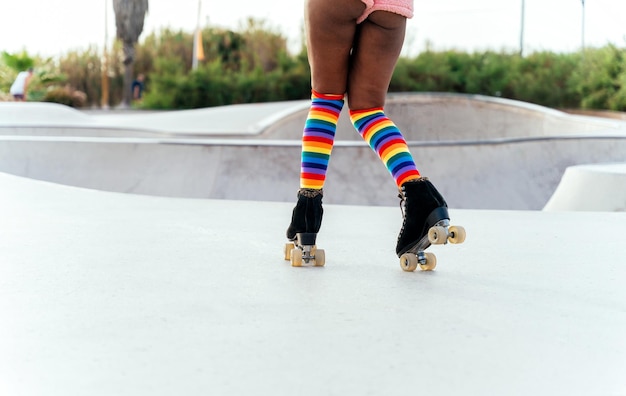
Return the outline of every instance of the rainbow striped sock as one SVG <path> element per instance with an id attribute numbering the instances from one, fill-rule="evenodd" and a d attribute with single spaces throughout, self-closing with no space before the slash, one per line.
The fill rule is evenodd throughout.
<path id="1" fill-rule="evenodd" d="M 394 179 L 399 188 L 407 181 L 420 178 L 420 174 L 417 168 L 403 136 L 395 124 L 385 115 L 382 107 L 368 109 L 350 111 L 350 117 L 353 124 L 363 138 L 368 144 L 378 155 Z"/>
<path id="2" fill-rule="evenodd" d="M 343 94 L 320 94 L 313 90 L 312 93 L 312 101 L 307 120 L 304 128 L 302 140 L 301 170 L 300 183 L 300 188 L 317 189 L 322 189 L 325 181 L 326 173 L 331 153 L 333 147 L 336 128 L 338 119 L 344 103 Z"/>

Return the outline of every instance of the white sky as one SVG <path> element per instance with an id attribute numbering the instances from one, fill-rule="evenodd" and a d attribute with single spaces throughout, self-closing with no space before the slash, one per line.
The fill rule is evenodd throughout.
<path id="1" fill-rule="evenodd" d="M 114 14 L 111 0 L 0 0 L 0 51 L 16 52 L 26 49 L 29 53 L 50 56 L 62 54 L 71 49 L 83 49 L 91 44 L 103 48 L 105 40 L 105 9 L 109 9 L 108 35 L 111 42 L 115 36 Z M 522 0 L 415 0 L 415 17 L 410 21 L 404 50 L 406 55 L 415 55 L 425 48 L 425 44 L 428 40 L 434 49 L 493 50 L 518 50 L 520 45 L 521 8 Z M 524 45 L 526 50 L 577 51 L 582 45 L 582 7 L 581 0 L 526 0 Z M 291 49 L 298 49 L 301 38 L 303 0 L 232 0 L 228 1 L 202 0 L 200 23 L 235 28 L 249 16 L 267 20 L 270 26 L 281 32 L 290 39 Z M 585 0 L 585 42 L 587 46 L 602 46 L 609 42 L 626 47 L 626 0 Z M 195 28 L 198 17 L 198 0 L 150 0 L 150 11 L 146 18 L 144 34 L 166 27 L 191 31 Z"/>

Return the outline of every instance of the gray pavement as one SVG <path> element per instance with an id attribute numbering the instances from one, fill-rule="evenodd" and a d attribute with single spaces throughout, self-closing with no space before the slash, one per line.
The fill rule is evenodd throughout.
<path id="1" fill-rule="evenodd" d="M 399 208 L 326 205 L 324 225 L 317 244 L 326 249 L 327 263 L 325 268 L 292 268 L 282 257 L 284 233 L 291 211 L 291 203 L 165 198 L 87 190 L 0 174 L 0 394 L 16 396 L 157 395 L 409 395 L 626 395 L 626 273 L 619 236 L 626 232 L 626 213 L 451 210 L 453 223 L 464 225 L 469 233 L 466 243 L 433 248 L 439 259 L 435 272 L 403 273 L 393 250 L 400 223 Z"/>

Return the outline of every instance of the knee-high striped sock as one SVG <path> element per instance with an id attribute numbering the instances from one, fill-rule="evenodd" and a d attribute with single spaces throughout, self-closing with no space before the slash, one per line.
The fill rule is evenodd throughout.
<path id="1" fill-rule="evenodd" d="M 344 103 L 343 94 L 320 94 L 313 90 L 311 105 L 303 133 L 302 142 L 300 188 L 321 189 L 324 184 L 328 165 L 333 145 L 338 119 Z"/>
<path id="2" fill-rule="evenodd" d="M 420 174 L 417 168 L 403 136 L 395 124 L 385 115 L 382 107 L 369 109 L 350 111 L 350 117 L 353 124 L 362 137 L 368 144 L 378 155 L 394 179 L 398 187 L 407 181 L 420 178 Z"/>

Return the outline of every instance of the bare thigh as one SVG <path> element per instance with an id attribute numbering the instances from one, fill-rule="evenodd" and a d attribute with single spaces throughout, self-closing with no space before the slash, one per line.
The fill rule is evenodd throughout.
<path id="1" fill-rule="evenodd" d="M 311 72 L 312 88 L 318 92 L 330 94 L 342 94 L 347 91 L 348 83 L 348 75 L 350 68 L 350 54 L 355 41 L 357 29 L 356 19 L 364 12 L 365 4 L 360 0 L 307 0 L 305 6 L 305 22 L 306 26 L 308 58 L 311 66 Z"/>
<path id="2" fill-rule="evenodd" d="M 365 21 L 361 23 L 353 47 L 349 72 L 348 91 L 348 104 L 351 109 L 356 110 L 383 106 L 394 69 L 401 51 L 404 40 L 406 28 L 406 18 L 400 15 L 383 11 L 374 11 Z"/>

